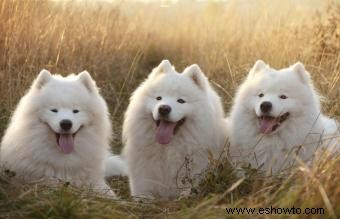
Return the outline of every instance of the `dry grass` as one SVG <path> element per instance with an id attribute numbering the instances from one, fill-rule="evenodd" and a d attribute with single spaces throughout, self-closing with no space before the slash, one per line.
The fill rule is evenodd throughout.
<path id="1" fill-rule="evenodd" d="M 308 1 L 271 1 L 267 0 L 249 1 L 230 1 L 226 3 L 193 3 L 187 0 L 168 7 L 159 7 L 158 3 L 146 5 L 142 3 L 103 2 L 96 4 L 89 1 L 84 2 L 33 0 L 29 1 L 11 0 L 0 0 L 0 90 L 0 136 L 2 136 L 11 112 L 33 79 L 42 68 L 63 74 L 78 72 L 86 69 L 92 73 L 110 107 L 114 130 L 117 136 L 112 145 L 117 152 L 121 149 L 120 137 L 122 118 L 130 94 L 156 64 L 166 57 L 180 70 L 191 63 L 198 63 L 216 86 L 218 91 L 223 98 L 225 110 L 228 111 L 236 88 L 254 62 L 260 58 L 277 68 L 284 67 L 299 60 L 303 62 L 311 73 L 317 88 L 327 98 L 323 104 L 324 111 L 339 118 L 340 114 L 340 52 L 340 5 L 320 0 Z M 80 198 L 81 191 L 74 191 L 66 186 L 58 189 L 49 189 L 39 185 L 17 189 L 2 177 L 0 184 L 0 217 L 25 218 L 29 217 L 40 218 L 75 218 L 174 217 L 202 218 L 211 217 L 226 217 L 225 206 L 260 207 L 269 206 L 290 207 L 294 205 L 301 207 L 324 207 L 327 215 L 314 215 L 316 217 L 340 215 L 339 157 L 320 162 L 313 170 L 303 169 L 291 175 L 280 178 L 265 178 L 252 174 L 233 191 L 224 192 L 238 180 L 227 167 L 217 171 L 218 176 L 212 175 L 200 189 L 205 195 L 197 195 L 189 199 L 168 203 L 141 204 L 130 201 L 127 196 L 126 180 L 113 180 L 112 185 L 126 198 L 118 202 L 87 196 Z"/>

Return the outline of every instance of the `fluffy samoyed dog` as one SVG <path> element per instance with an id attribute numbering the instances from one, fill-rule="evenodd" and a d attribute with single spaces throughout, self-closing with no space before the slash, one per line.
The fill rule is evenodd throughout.
<path id="1" fill-rule="evenodd" d="M 15 172 L 18 177 L 26 182 L 44 179 L 56 179 L 69 182 L 75 186 L 91 186 L 94 191 L 110 195 L 115 195 L 104 181 L 105 165 L 105 160 L 109 155 L 109 142 L 111 138 L 111 125 L 108 110 L 106 103 L 99 93 L 98 88 L 89 73 L 85 71 L 77 75 L 71 75 L 64 77 L 57 75 L 52 75 L 46 70 L 42 70 L 26 95 L 22 97 L 12 117 L 1 143 L 1 163 L 5 168 Z M 112 161 L 114 157 L 110 157 L 110 164 L 114 165 Z"/>
<path id="2" fill-rule="evenodd" d="M 251 70 L 243 84 L 239 87 L 230 116 L 228 120 L 231 144 L 230 153 L 231 160 L 238 163 L 243 161 L 249 163 L 256 168 L 260 167 L 264 170 L 273 173 L 292 167 L 298 160 L 303 161 L 311 160 L 317 149 L 320 145 L 331 147 L 339 145 L 339 141 L 329 141 L 323 142 L 327 139 L 336 138 L 337 130 L 337 122 L 321 114 L 319 97 L 313 86 L 309 74 L 301 63 L 297 63 L 288 68 L 277 70 L 271 68 L 259 59 Z"/>
<path id="3" fill-rule="evenodd" d="M 126 112 L 123 127 L 123 137 L 125 145 L 123 149 L 123 155 L 127 162 L 131 194 L 138 198 L 154 198 L 166 200 L 175 198 L 182 194 L 186 194 L 202 173 L 208 167 L 210 157 L 217 157 L 222 150 L 225 142 L 226 128 L 223 119 L 224 114 L 219 96 L 209 84 L 208 80 L 197 65 L 193 65 L 187 68 L 180 74 L 175 71 L 168 60 L 163 60 L 160 64 L 136 90 L 133 94 Z"/>

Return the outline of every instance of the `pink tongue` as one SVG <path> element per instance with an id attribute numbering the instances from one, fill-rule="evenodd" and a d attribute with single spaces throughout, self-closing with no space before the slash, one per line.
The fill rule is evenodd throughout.
<path id="1" fill-rule="evenodd" d="M 260 120 L 260 129 L 261 133 L 265 134 L 269 134 L 272 130 L 273 128 L 277 123 L 275 118 L 269 118 L 265 117 L 261 119 Z"/>
<path id="2" fill-rule="evenodd" d="M 60 136 L 58 140 L 58 143 L 60 148 L 63 153 L 67 154 L 71 153 L 74 149 L 74 140 L 72 134 L 60 134 Z"/>
<path id="3" fill-rule="evenodd" d="M 156 130 L 156 141 L 160 144 L 166 144 L 170 143 L 172 137 L 174 133 L 174 128 L 175 130 L 176 123 L 165 121 L 163 121 L 161 120 L 159 125 Z"/>

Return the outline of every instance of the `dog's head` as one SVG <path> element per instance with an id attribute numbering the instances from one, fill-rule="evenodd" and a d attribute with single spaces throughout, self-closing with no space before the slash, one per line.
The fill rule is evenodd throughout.
<path id="1" fill-rule="evenodd" d="M 264 134 L 272 134 L 282 129 L 289 120 L 297 118 L 304 115 L 304 113 L 308 113 L 306 109 L 313 104 L 317 103 L 314 91 L 311 82 L 309 74 L 301 63 L 297 63 L 287 68 L 279 70 L 272 69 L 261 60 L 259 59 L 251 70 L 243 87 L 244 91 L 244 104 L 248 109 L 254 113 L 258 121 L 259 131 Z"/>
<path id="2" fill-rule="evenodd" d="M 156 126 L 156 141 L 160 144 L 169 144 L 173 136 L 184 126 L 185 126 L 188 119 L 193 119 L 195 113 L 201 110 L 199 106 L 202 99 L 206 98 L 206 90 L 209 82 L 197 64 L 188 67 L 180 74 L 175 71 L 168 60 L 163 60 L 158 67 L 156 67 L 150 75 L 146 82 L 147 84 L 147 88 L 146 113 L 152 116 L 153 119 Z"/>
<path id="3" fill-rule="evenodd" d="M 36 111 L 39 121 L 45 124 L 55 136 L 55 141 L 60 151 L 66 154 L 71 153 L 74 149 L 74 142 L 77 135 L 84 127 L 88 126 L 94 122 L 94 118 L 106 117 L 105 113 L 106 109 L 103 110 L 103 100 L 100 98 L 98 90 L 95 83 L 88 72 L 84 71 L 77 75 L 69 75 L 68 77 L 64 77 L 57 75 L 51 75 L 51 73 L 46 70 L 42 70 L 32 86 L 31 91 L 30 105 L 32 105 Z"/>

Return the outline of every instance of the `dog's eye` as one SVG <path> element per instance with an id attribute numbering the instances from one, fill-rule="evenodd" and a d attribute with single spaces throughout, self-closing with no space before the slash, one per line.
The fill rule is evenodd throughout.
<path id="1" fill-rule="evenodd" d="M 183 104 L 186 102 L 186 101 L 182 99 L 178 99 L 177 102 Z"/>
<path id="2" fill-rule="evenodd" d="M 52 109 L 49 111 L 56 113 L 59 111 L 56 109 Z"/>
<path id="3" fill-rule="evenodd" d="M 285 95 L 280 95 L 279 97 L 282 99 L 287 99 L 287 96 Z"/>
<path id="4" fill-rule="evenodd" d="M 264 95 L 265 94 L 261 93 L 258 95 L 260 98 L 264 96 Z"/>
<path id="5" fill-rule="evenodd" d="M 162 98 L 163 97 L 160 96 L 156 97 L 156 100 L 162 100 Z"/>
<path id="6" fill-rule="evenodd" d="M 76 109 L 75 110 L 74 108 L 73 113 L 78 113 L 80 111 Z"/>

